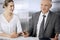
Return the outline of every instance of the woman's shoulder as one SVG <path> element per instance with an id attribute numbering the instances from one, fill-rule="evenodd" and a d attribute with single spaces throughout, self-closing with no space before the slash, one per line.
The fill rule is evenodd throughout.
<path id="1" fill-rule="evenodd" d="M 0 17 L 4 16 L 2 15 L 4 14 L 0 14 Z"/>
<path id="2" fill-rule="evenodd" d="M 0 21 L 2 21 L 3 15 L 4 14 L 0 14 Z"/>

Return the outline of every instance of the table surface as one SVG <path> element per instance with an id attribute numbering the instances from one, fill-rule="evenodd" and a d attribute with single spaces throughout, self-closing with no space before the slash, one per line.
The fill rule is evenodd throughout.
<path id="1" fill-rule="evenodd" d="M 27 38 L 23 37 L 13 38 L 1 37 L 0 36 L 0 40 L 40 40 L 36 37 L 25 37 Z"/>

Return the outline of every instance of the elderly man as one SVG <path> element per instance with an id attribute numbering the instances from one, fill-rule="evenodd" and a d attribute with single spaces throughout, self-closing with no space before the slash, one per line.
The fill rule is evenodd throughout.
<path id="1" fill-rule="evenodd" d="M 27 35 L 24 36 L 28 36 L 29 35 L 35 37 L 39 37 L 40 40 L 49 40 L 54 39 L 52 40 L 57 40 L 57 38 L 59 31 L 59 17 L 55 12 L 54 14 L 51 10 L 50 12 L 50 8 L 52 7 L 52 1 L 50 0 L 41 0 L 41 11 L 34 14 L 33 15 L 31 21 L 30 19 L 30 24 L 29 25 L 31 28 L 27 34 Z M 28 33 L 29 33 L 29 34 L 28 35 Z"/>

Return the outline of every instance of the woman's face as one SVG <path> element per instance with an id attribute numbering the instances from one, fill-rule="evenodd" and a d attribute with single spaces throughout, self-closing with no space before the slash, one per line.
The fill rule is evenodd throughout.
<path id="1" fill-rule="evenodd" d="M 10 13 L 13 13 L 14 7 L 14 3 L 13 2 L 9 2 L 7 6 L 5 8 L 6 11 Z"/>

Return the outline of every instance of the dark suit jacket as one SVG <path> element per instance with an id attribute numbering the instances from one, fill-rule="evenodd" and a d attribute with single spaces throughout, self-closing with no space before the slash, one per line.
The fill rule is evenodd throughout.
<path id="1" fill-rule="evenodd" d="M 49 13 L 46 21 L 44 33 L 45 37 L 53 38 L 55 35 L 55 34 L 59 32 L 59 16 L 56 14 L 50 11 L 49 12 Z M 41 12 L 38 12 L 34 14 L 33 15 L 29 23 L 30 29 L 29 27 L 30 31 L 29 29 L 30 36 L 36 37 L 36 32 L 37 34 L 36 29 L 37 31 L 37 25 L 40 13 Z"/>

